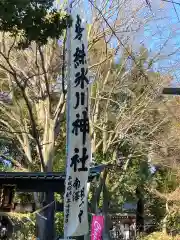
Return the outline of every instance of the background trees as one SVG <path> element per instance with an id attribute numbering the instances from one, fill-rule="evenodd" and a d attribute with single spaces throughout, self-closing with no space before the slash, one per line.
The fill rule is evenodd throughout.
<path id="1" fill-rule="evenodd" d="M 145 211 L 141 215 L 151 215 L 158 223 L 167 216 L 166 207 L 166 200 L 178 191 L 179 179 L 174 177 L 179 175 L 179 132 L 177 122 L 178 113 L 179 101 L 175 99 L 162 98 L 161 91 L 164 86 L 171 83 L 173 77 L 167 73 L 156 71 L 153 65 L 161 55 L 161 51 L 153 53 L 143 46 L 136 47 L 132 44 L 136 33 L 141 31 L 153 18 L 151 14 L 142 17 L 145 1 L 134 6 L 132 11 L 129 6 L 129 1 L 122 0 L 111 3 L 107 1 L 101 1 L 100 7 L 89 1 L 91 22 L 88 26 L 88 57 L 91 82 L 91 114 L 92 148 L 95 162 L 109 164 L 108 168 L 103 172 L 97 188 L 92 194 L 92 200 L 93 210 L 96 211 L 96 203 L 102 203 L 100 199 L 102 189 L 104 194 L 103 209 L 106 215 L 108 211 L 120 210 L 123 203 L 127 201 L 143 201 Z M 38 5 L 33 1 L 14 1 L 14 5 L 10 7 L 10 1 L 3 1 L 0 6 L 9 10 L 9 16 L 0 11 L 0 18 L 4 20 L 0 25 L 0 114 L 0 156 L 4 165 L 4 159 L 11 163 L 12 169 L 20 171 L 41 171 L 64 170 L 65 164 L 65 139 L 66 135 L 65 122 L 65 104 L 66 98 L 64 84 L 66 88 L 64 49 L 65 35 L 63 31 L 66 27 L 69 19 L 66 14 L 56 10 L 50 11 L 53 1 L 39 1 Z M 34 195 L 38 208 L 42 202 L 42 197 Z M 177 211 L 177 198 L 173 203 L 172 211 L 174 215 L 175 203 Z M 21 9 L 24 9 L 24 15 L 19 15 Z M 137 194 L 138 190 L 142 194 Z"/>
<path id="2" fill-rule="evenodd" d="M 65 101 L 65 95 L 59 86 L 61 82 L 63 57 L 63 46 L 58 44 L 58 40 L 63 34 L 69 23 L 69 18 L 65 13 L 61 13 L 53 8 L 53 1 L 26 1 L 22 2 L 18 1 L 4 1 L 0 3 L 1 9 L 0 16 L 1 22 L 0 27 L 1 31 L 0 48 L 1 94 L 0 109 L 2 117 L 0 121 L 1 135 L 2 139 L 6 138 L 8 145 L 13 143 L 15 147 L 13 151 L 8 152 L 8 147 L 4 148 L 1 158 L 5 156 L 6 159 L 11 162 L 12 166 L 16 166 L 18 170 L 31 171 L 52 171 L 55 146 L 55 143 L 60 132 L 60 122 L 64 119 Z M 37 209 L 41 207 L 43 202 L 52 206 L 48 208 L 46 225 L 48 225 L 50 234 L 54 224 L 54 209 L 53 205 L 54 199 L 54 194 L 47 194 L 40 196 L 35 192 L 34 197 Z M 3 15 L 6 9 L 8 14 Z M 19 153 L 14 156 L 14 152 Z"/>

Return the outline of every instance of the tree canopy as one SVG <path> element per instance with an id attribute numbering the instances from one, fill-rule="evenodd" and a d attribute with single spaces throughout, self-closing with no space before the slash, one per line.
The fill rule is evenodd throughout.
<path id="1" fill-rule="evenodd" d="M 48 38 L 55 39 L 59 39 L 64 31 L 70 23 L 70 17 L 65 12 L 61 12 L 54 8 L 54 0 L 25 0 L 21 1 L 17 0 L 0 0 L 0 31 L 9 32 L 14 36 L 15 36 L 19 39 L 18 44 L 19 47 L 26 48 L 34 41 L 39 45 L 43 45 L 47 43 Z"/>

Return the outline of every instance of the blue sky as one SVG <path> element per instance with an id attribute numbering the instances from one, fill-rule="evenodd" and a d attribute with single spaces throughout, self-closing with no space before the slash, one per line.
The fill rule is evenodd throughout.
<path id="1" fill-rule="evenodd" d="M 176 51 L 176 53 L 172 54 L 176 49 L 180 48 L 180 6 L 176 5 L 177 14 L 179 11 L 179 16 L 177 16 L 172 4 L 163 2 L 160 0 L 151 0 L 152 12 L 150 11 L 148 7 L 142 9 L 142 11 L 139 16 L 142 20 L 149 18 L 149 20 L 146 24 L 142 24 L 143 27 L 135 34 L 133 33 L 131 37 L 131 41 L 133 45 L 134 50 L 138 49 L 143 43 L 145 47 L 147 47 L 150 53 L 150 57 L 152 58 L 160 52 L 157 59 L 156 63 L 154 65 L 154 70 L 173 75 L 174 79 L 173 83 L 180 84 L 180 67 L 180 51 Z M 146 0 L 128 0 L 127 3 L 126 8 L 130 7 L 130 12 L 134 8 L 136 8 Z M 84 0 L 87 12 L 89 8 L 88 0 Z M 87 14 L 88 18 L 88 21 L 90 21 L 90 14 Z M 115 45 L 115 41 L 113 41 L 111 45 Z M 64 2 L 63 0 L 59 0 L 60 3 Z M 98 4 L 101 0 L 97 1 L 97 5 Z M 180 2 L 180 0 L 176 0 L 176 2 Z"/>
<path id="2" fill-rule="evenodd" d="M 155 69 L 161 72 L 172 74 L 174 78 L 173 84 L 180 85 L 180 69 L 180 54 L 180 50 L 177 51 L 178 48 L 180 48 L 180 6 L 176 5 L 176 9 L 177 13 L 175 11 L 171 3 L 164 3 L 162 8 L 160 8 L 160 4 L 162 4 L 162 0 L 152 1 L 152 14 L 156 20 L 152 21 L 146 25 L 144 29 L 144 33 L 142 38 L 142 42 L 147 46 L 153 57 L 161 49 L 161 53 L 159 57 L 162 60 L 158 60 L 155 65 Z M 177 14 L 179 11 L 179 17 Z"/>

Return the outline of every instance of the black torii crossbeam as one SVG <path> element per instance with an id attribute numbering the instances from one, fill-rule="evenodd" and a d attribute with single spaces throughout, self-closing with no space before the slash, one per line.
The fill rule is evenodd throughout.
<path id="1" fill-rule="evenodd" d="M 166 87 L 168 88 L 164 88 L 162 92 L 162 94 L 169 95 L 178 95 L 179 97 L 180 93 L 180 88 L 170 88 Z"/>
<path id="2" fill-rule="evenodd" d="M 64 192 L 65 180 L 65 173 L 57 172 L 47 172 L 49 173 L 43 172 L 0 172 L 0 188 L 4 185 L 13 185 L 16 187 L 16 191 L 19 192 Z M 93 178 L 100 174 L 100 172 L 104 169 L 104 165 L 101 165 L 90 168 L 89 178 L 89 182 L 90 182 L 94 179 Z"/>

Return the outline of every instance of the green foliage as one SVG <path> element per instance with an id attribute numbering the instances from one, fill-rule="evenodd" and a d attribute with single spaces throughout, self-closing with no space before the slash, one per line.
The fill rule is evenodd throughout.
<path id="1" fill-rule="evenodd" d="M 175 231 L 180 232 L 180 212 L 176 212 L 172 214 L 168 217 L 168 221 L 167 228 L 171 230 L 171 231 Z"/>
<path id="2" fill-rule="evenodd" d="M 172 237 L 168 235 L 161 232 L 155 232 L 145 237 L 142 237 L 138 239 L 140 240 L 179 240 L 180 238 L 180 236 Z"/>
<path id="3" fill-rule="evenodd" d="M 20 192 L 18 193 L 16 193 L 14 198 L 14 202 L 17 203 L 27 204 L 28 203 L 32 203 L 34 202 L 32 193 Z"/>
<path id="4" fill-rule="evenodd" d="M 163 194 L 167 194 L 174 191 L 179 185 L 179 179 L 176 171 L 166 168 L 161 167 L 161 168 L 157 170 L 155 174 L 153 174 L 151 181 L 151 187 L 154 188 Z M 166 215 L 167 214 L 165 204 L 166 204 L 166 200 L 159 197 L 154 194 L 152 194 L 148 193 L 148 197 L 147 206 L 146 206 L 150 215 L 152 216 L 156 224 L 160 226 L 161 221 Z M 176 212 L 172 214 L 170 211 L 168 218 L 168 224 L 167 228 L 171 230 L 173 229 L 178 231 L 179 227 L 178 220 L 179 222 L 179 216 Z M 171 211 L 171 206 L 172 204 L 173 203 L 169 202 L 169 207 Z"/>
<path id="5" fill-rule="evenodd" d="M 159 198 L 154 195 L 147 193 L 146 194 L 146 199 L 145 206 L 147 210 L 147 214 L 152 217 L 153 220 L 156 225 L 157 229 L 161 229 L 162 225 L 161 224 L 162 219 L 164 218 L 166 213 L 165 204 L 165 200 L 163 200 Z"/>
<path id="6" fill-rule="evenodd" d="M 179 185 L 176 171 L 168 169 L 169 168 L 164 168 L 162 167 L 159 171 L 158 170 L 154 176 L 154 180 L 156 185 L 156 189 L 160 191 L 160 192 L 167 193 L 174 191 L 178 186 Z"/>
<path id="7" fill-rule="evenodd" d="M 53 164 L 53 171 L 58 172 L 65 172 L 66 160 L 66 151 L 64 147 L 63 149 L 63 145 L 61 148 L 57 149 L 57 151 L 55 153 Z"/>
<path id="8" fill-rule="evenodd" d="M 63 236 L 63 230 L 64 218 L 64 214 L 60 212 L 58 213 L 56 213 L 55 216 L 55 220 L 56 234 L 58 236 Z"/>
<path id="9" fill-rule="evenodd" d="M 149 184 L 149 176 L 150 174 L 149 167 L 146 161 L 141 159 L 132 159 L 129 164 L 129 166 L 122 179 L 118 184 L 119 179 L 120 179 L 121 171 L 119 170 L 120 172 L 112 172 L 110 178 L 109 184 L 111 195 L 111 199 L 113 203 L 113 205 L 117 206 L 121 205 L 125 202 L 136 202 L 137 200 L 136 195 L 136 191 L 137 187 L 141 186 L 141 192 L 145 197 L 145 189 L 144 191 L 145 186 Z M 117 186 L 114 190 L 114 184 L 117 184 Z M 113 181 L 116 177 L 117 181 Z"/>
<path id="10" fill-rule="evenodd" d="M 15 224 L 15 230 L 12 237 L 13 240 L 33 240 L 31 239 L 35 238 L 35 215 L 31 214 L 26 214 L 10 213 L 9 216 L 11 219 Z"/>
<path id="11" fill-rule="evenodd" d="M 3 163 L 2 161 L 0 164 L 0 172 L 11 172 L 12 171 L 12 167 L 8 165 Z"/>
<path id="12" fill-rule="evenodd" d="M 57 11 L 53 6 L 54 0 L 0 0 L 0 31 L 10 32 L 13 36 L 17 36 L 17 33 L 20 37 L 19 46 L 24 48 L 29 46 L 33 40 L 40 45 L 43 45 L 47 43 L 48 38 L 57 39 L 62 35 L 64 29 L 66 29 L 67 25 L 71 23 L 70 18 L 67 14 Z"/>

